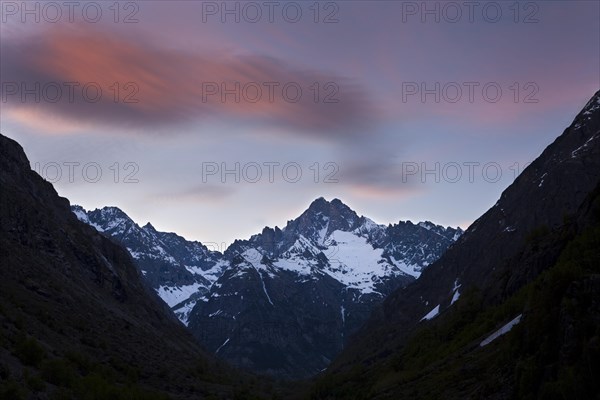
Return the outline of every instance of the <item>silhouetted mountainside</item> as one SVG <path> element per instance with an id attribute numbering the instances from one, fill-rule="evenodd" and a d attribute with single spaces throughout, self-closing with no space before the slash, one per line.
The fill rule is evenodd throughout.
<path id="1" fill-rule="evenodd" d="M 600 92 L 597 92 L 566 130 L 505 190 L 497 203 L 471 226 L 457 242 L 414 283 L 391 294 L 319 381 L 312 393 L 313 398 L 438 398 L 443 399 L 488 398 L 596 398 L 599 388 L 597 380 L 600 362 L 600 234 Z"/>
<path id="2" fill-rule="evenodd" d="M 127 251 L 76 218 L 67 200 L 58 196 L 52 186 L 33 171 L 21 147 L 13 140 L 0 136 L 0 398 L 105 399 L 203 398 L 211 394 L 219 398 L 231 398 L 251 381 L 206 355 L 190 334 L 177 321 L 155 294 L 147 290 Z"/>

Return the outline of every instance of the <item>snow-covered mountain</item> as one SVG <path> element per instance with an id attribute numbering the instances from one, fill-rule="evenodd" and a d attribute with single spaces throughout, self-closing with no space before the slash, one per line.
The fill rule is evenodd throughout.
<path id="1" fill-rule="evenodd" d="M 157 232 L 150 224 L 140 227 L 119 209 L 112 207 L 87 212 L 77 205 L 72 209 L 79 218 L 125 245 L 149 283 L 208 349 L 235 364 L 259 372 L 290 378 L 310 376 L 326 367 L 331 359 L 341 350 L 346 338 L 365 322 L 373 308 L 394 290 L 415 280 L 427 266 L 439 258 L 443 253 L 462 233 L 461 229 L 445 228 L 426 221 L 416 224 L 406 222 L 385 226 L 357 214 L 338 199 L 329 201 L 319 197 L 299 218 L 287 222 L 284 228 L 266 228 L 247 240 L 236 240 L 223 254 L 209 250 L 199 242 L 190 242 L 172 233 Z"/>
<path id="2" fill-rule="evenodd" d="M 221 253 L 210 250 L 199 242 L 188 241 L 174 233 L 157 232 L 150 223 L 142 227 L 137 224 L 121 210 L 115 207 L 109 207 L 88 211 L 77 205 L 72 205 L 72 210 L 80 220 L 87 223 L 125 246 L 135 261 L 146 281 L 173 310 L 181 321 L 187 323 L 187 315 L 195 303 L 195 299 L 207 293 L 212 285 L 222 274 L 224 268 L 227 264 Z"/>
<path id="3" fill-rule="evenodd" d="M 391 277 L 417 278 L 423 269 L 438 258 L 445 249 L 463 233 L 460 229 L 446 228 L 426 222 L 415 225 L 410 222 L 401 222 L 397 225 L 379 225 L 364 216 L 360 217 L 337 198 L 329 202 L 320 197 L 297 219 L 289 222 L 283 229 L 266 227 L 261 234 L 252 236 L 249 240 L 237 241 L 225 251 L 225 257 L 232 261 L 238 254 L 258 268 L 265 265 L 261 258 L 266 257 L 266 264 L 273 264 L 273 270 L 285 270 L 307 277 L 317 274 L 326 274 L 341 283 L 348 289 L 364 294 L 372 293 L 383 294 L 387 291 L 380 286 Z"/>

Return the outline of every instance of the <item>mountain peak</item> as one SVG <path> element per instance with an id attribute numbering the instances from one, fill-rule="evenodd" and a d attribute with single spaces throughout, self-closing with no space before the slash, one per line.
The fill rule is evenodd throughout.
<path id="1" fill-rule="evenodd" d="M 350 208 L 339 199 L 335 198 L 330 201 L 327 200 L 323 197 L 319 197 L 312 202 L 307 210 L 308 211 L 312 211 L 319 212 L 323 213 L 327 215 L 331 213 L 331 211 L 344 212 L 350 212 L 355 213 Z"/>
<path id="2" fill-rule="evenodd" d="M 122 217 L 130 219 L 126 213 L 122 210 L 119 208 L 115 206 L 105 206 L 99 210 L 101 215 L 105 217 Z"/>
<path id="3" fill-rule="evenodd" d="M 321 218 L 329 220 L 335 220 L 339 221 L 343 220 L 350 226 L 355 224 L 359 218 L 357 214 L 350 208 L 340 200 L 336 198 L 328 202 L 324 197 L 319 197 L 311 203 L 308 209 L 304 212 L 300 218 L 305 216 L 311 219 L 316 215 L 321 215 Z"/>
<path id="4" fill-rule="evenodd" d="M 308 209 L 319 209 L 323 207 L 325 207 L 330 204 L 324 197 L 319 197 L 316 199 L 310 204 Z"/>

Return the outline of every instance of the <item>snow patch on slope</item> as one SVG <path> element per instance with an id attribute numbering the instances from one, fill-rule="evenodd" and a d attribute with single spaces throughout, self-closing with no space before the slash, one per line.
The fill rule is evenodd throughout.
<path id="1" fill-rule="evenodd" d="M 197 292 L 202 285 L 195 283 L 195 284 L 176 287 L 160 286 L 157 291 L 158 295 L 171 307 L 176 305 L 189 298 L 193 294 Z"/>
<path id="2" fill-rule="evenodd" d="M 591 141 L 596 139 L 598 136 L 599 135 L 595 135 L 591 137 L 583 144 L 576 149 L 571 152 L 571 156 L 572 158 L 576 158 L 588 145 Z"/>
<path id="3" fill-rule="evenodd" d="M 85 210 L 78 208 L 76 209 L 72 209 L 72 212 L 75 214 L 79 221 L 83 222 L 95 228 L 97 231 L 102 232 L 105 230 L 100 226 L 96 224 L 89 220 L 89 218 L 85 211 Z"/>
<path id="4" fill-rule="evenodd" d="M 273 307 L 274 305 L 267 291 L 265 284 L 264 279 L 261 273 L 259 272 L 258 272 L 260 276 L 262 284 L 262 287 L 265 294 L 269 302 Z"/>
<path id="5" fill-rule="evenodd" d="M 454 304 L 459 298 L 460 296 L 459 287 L 460 289 L 461 284 L 458 283 L 458 279 L 456 279 L 454 283 L 453 294 L 453 296 L 450 305 Z"/>
<path id="6" fill-rule="evenodd" d="M 267 266 L 261 262 L 263 255 L 257 250 L 253 248 L 245 250 L 242 254 L 244 258 L 256 271 L 261 281 L 263 290 L 270 304 L 274 305 L 267 291 L 266 286 L 264 281 L 263 272 L 267 274 L 269 277 L 273 278 L 277 277 L 270 271 L 269 271 Z"/>
<path id="7" fill-rule="evenodd" d="M 214 352 L 217 353 L 226 345 L 227 345 L 230 340 L 230 338 L 227 338 L 225 342 Z"/>
<path id="8" fill-rule="evenodd" d="M 182 306 L 176 309 L 173 309 L 173 311 L 179 320 L 186 326 L 188 326 L 189 322 L 189 317 L 191 313 L 192 310 L 196 304 L 196 301 L 190 301 L 188 302 L 187 302 Z"/>
<path id="9" fill-rule="evenodd" d="M 408 264 L 404 261 L 400 261 L 394 258 L 394 257 L 390 257 L 394 265 L 399 268 L 400 271 L 415 278 L 419 278 L 421 273 L 421 268 L 419 265 L 415 264 Z"/>
<path id="10" fill-rule="evenodd" d="M 436 317 L 439 313 L 439 311 L 440 305 L 435 306 L 430 312 L 423 317 L 420 321 L 426 320 L 430 320 Z"/>
<path id="11" fill-rule="evenodd" d="M 72 209 L 73 212 L 80 221 L 88 224 L 90 223 L 89 219 L 87 215 L 83 210 L 79 209 Z"/>
<path id="12" fill-rule="evenodd" d="M 519 314 L 518 316 L 509 322 L 491 335 L 480 343 L 480 347 L 483 347 L 489 344 L 496 339 L 501 336 L 509 332 L 513 327 L 519 323 L 520 323 L 523 314 Z"/>
<path id="13" fill-rule="evenodd" d="M 203 277 L 208 280 L 210 284 L 214 284 L 220 277 L 225 269 L 229 266 L 229 262 L 225 260 L 218 260 L 212 267 L 206 270 L 202 270 L 200 267 L 192 266 L 185 265 L 186 270 L 195 275 L 199 275 Z"/>
<path id="14" fill-rule="evenodd" d="M 366 238 L 354 234 L 350 232 L 336 230 L 329 236 L 333 244 L 327 250 L 328 253 L 334 254 L 330 259 L 330 267 L 325 269 L 326 273 L 346 286 L 350 288 L 355 288 L 359 290 L 363 293 L 375 293 L 373 276 L 385 276 L 393 266 L 385 262 L 380 262 L 382 258 L 383 249 L 375 249 L 372 245 L 368 243 Z"/>

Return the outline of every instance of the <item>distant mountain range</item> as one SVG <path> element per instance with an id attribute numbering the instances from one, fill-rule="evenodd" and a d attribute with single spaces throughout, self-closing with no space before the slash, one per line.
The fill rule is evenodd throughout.
<path id="1" fill-rule="evenodd" d="M 288 222 L 284 228 L 268 228 L 246 240 L 237 240 L 223 253 L 212 251 L 200 243 L 188 241 L 173 233 L 157 232 L 151 224 L 140 227 L 118 208 L 112 206 L 88 212 L 76 205 L 71 208 L 79 219 L 116 240 L 128 249 L 147 282 L 210 351 L 235 364 L 254 371 L 287 378 L 304 378 L 320 372 L 342 348 L 347 338 L 365 322 L 374 306 L 379 303 L 391 292 L 412 282 L 462 234 L 460 228 L 445 228 L 429 222 L 380 225 L 365 217 L 360 217 L 338 199 L 328 201 L 319 197 L 299 218 Z"/>

